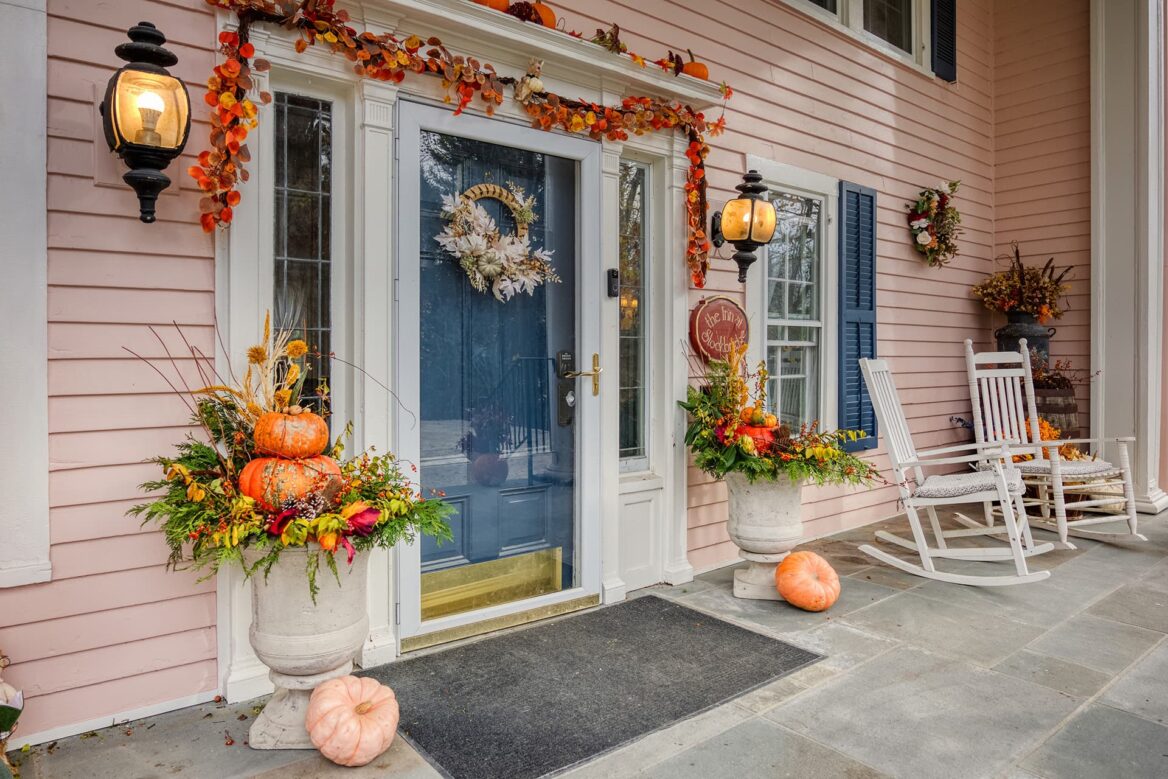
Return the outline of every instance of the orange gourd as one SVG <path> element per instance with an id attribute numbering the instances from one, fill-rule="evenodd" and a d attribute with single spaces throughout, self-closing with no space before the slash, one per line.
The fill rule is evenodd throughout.
<path id="1" fill-rule="evenodd" d="M 555 29 L 557 20 L 555 13 L 546 3 L 538 2 L 533 2 L 533 6 L 539 16 L 543 26 Z"/>
<path id="2" fill-rule="evenodd" d="M 741 425 L 738 430 L 739 435 L 748 435 L 754 440 L 755 448 L 759 453 L 764 454 L 768 451 L 774 442 L 775 434 L 775 428 L 755 425 Z"/>
<path id="3" fill-rule="evenodd" d="M 253 498 L 260 507 L 268 511 L 275 511 L 287 500 L 301 498 L 314 490 L 322 487 L 334 478 L 340 478 L 340 469 L 336 461 L 329 457 L 320 455 L 304 459 L 289 459 L 270 457 L 262 457 L 251 460 L 242 470 L 239 477 L 239 489 L 243 495 Z"/>
<path id="4" fill-rule="evenodd" d="M 691 50 L 687 50 L 691 61 L 682 64 L 682 72 L 688 75 L 704 80 L 708 80 L 709 76 L 709 71 L 708 66 L 704 63 L 698 61 L 697 62 Z"/>
<path id="5" fill-rule="evenodd" d="M 840 593 L 840 582 L 837 574 L 827 561 L 817 554 L 809 551 L 797 551 L 789 554 L 777 567 L 775 576 L 777 589 L 780 596 L 792 605 L 807 611 L 818 612 L 828 609 L 837 601 Z"/>
<path id="6" fill-rule="evenodd" d="M 489 7 L 497 11 L 506 12 L 509 6 L 509 0 L 474 0 L 475 3 Z"/>
<path id="7" fill-rule="evenodd" d="M 329 430 L 326 421 L 315 413 L 293 406 L 285 412 L 266 412 L 259 417 L 254 427 L 254 440 L 257 453 L 288 458 L 304 458 L 321 454 L 328 445 Z"/>
<path id="8" fill-rule="evenodd" d="M 317 686 L 310 697 L 305 722 L 311 741 L 326 759 L 343 766 L 364 766 L 388 749 L 394 739 L 399 719 L 399 708 L 393 690 L 373 679 L 345 676 L 326 681 Z"/>

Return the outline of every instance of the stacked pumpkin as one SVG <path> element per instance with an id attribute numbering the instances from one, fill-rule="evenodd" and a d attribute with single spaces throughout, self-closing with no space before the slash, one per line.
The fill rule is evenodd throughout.
<path id="1" fill-rule="evenodd" d="M 521 20 L 540 24 L 549 28 L 555 28 L 558 21 L 553 10 L 545 3 L 537 1 L 533 2 L 509 2 L 509 0 L 474 0 L 476 4 L 484 5 L 495 10 L 509 14 Z"/>
<path id="2" fill-rule="evenodd" d="M 256 421 L 253 437 L 257 456 L 242 469 L 239 479 L 240 492 L 254 500 L 263 510 L 276 512 L 289 500 L 299 500 L 341 476 L 340 467 L 334 459 L 323 454 L 328 444 L 329 432 L 327 424 L 321 416 L 299 406 L 292 406 L 282 411 L 265 412 Z"/>
<path id="3" fill-rule="evenodd" d="M 773 414 L 766 412 L 761 404 L 756 406 L 745 406 L 740 415 L 740 425 L 737 431 L 738 435 L 749 435 L 754 442 L 755 449 L 758 453 L 763 455 L 767 454 L 776 443 L 781 444 L 790 438 L 789 427 L 779 425 L 777 417 Z"/>

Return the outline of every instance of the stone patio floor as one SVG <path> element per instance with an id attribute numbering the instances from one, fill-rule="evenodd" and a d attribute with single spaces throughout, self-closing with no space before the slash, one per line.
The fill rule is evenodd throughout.
<path id="1" fill-rule="evenodd" d="M 1003 777 L 1168 778 L 1168 512 L 1140 523 L 1149 542 L 1076 540 L 1079 550 L 1052 552 L 1032 560 L 1034 567 L 1052 569 L 1052 578 L 1036 584 L 980 589 L 924 580 L 876 564 L 855 550 L 858 543 L 872 540 L 873 525 L 803 545 L 826 556 L 844 579 L 840 601 L 826 614 L 802 613 L 782 603 L 738 600 L 730 592 L 731 567 L 711 572 L 686 585 L 645 590 L 747 627 L 827 655 L 827 659 L 710 711 L 650 735 L 563 774 L 573 779 L 763 777 Z M 255 702 L 237 705 L 208 704 L 61 741 L 18 756 L 25 779 L 94 779 L 142 777 L 405 777 L 417 779 L 441 775 L 400 738 L 389 751 L 364 769 L 340 769 L 307 752 L 254 752 L 244 745 Z M 947 569 L 1001 571 L 1002 563 L 948 563 Z M 907 535 L 906 520 L 880 523 Z"/>

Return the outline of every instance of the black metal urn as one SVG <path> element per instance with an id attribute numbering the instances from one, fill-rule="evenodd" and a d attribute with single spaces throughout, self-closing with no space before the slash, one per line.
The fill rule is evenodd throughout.
<path id="1" fill-rule="evenodd" d="M 1056 328 L 1049 328 L 1037 323 L 1036 317 L 1032 314 L 1020 312 L 1006 312 L 1008 323 L 1004 326 L 996 330 L 994 334 L 997 341 L 997 347 L 999 351 L 1019 351 L 1019 339 L 1026 339 L 1028 347 L 1035 352 L 1045 361 L 1049 361 L 1049 342 L 1056 332 Z"/>

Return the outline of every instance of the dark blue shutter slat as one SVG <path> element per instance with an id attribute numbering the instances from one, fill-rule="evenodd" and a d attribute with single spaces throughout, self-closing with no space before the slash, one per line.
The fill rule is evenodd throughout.
<path id="1" fill-rule="evenodd" d="M 931 43 L 932 53 L 932 68 L 937 77 L 953 83 L 957 80 L 957 27 L 956 0 L 932 0 L 931 7 L 932 31 Z"/>
<path id="2" fill-rule="evenodd" d="M 876 190 L 841 181 L 838 253 L 840 301 L 839 310 L 838 423 L 840 428 L 862 430 L 869 436 L 846 446 L 850 451 L 875 448 L 877 441 L 876 419 L 859 366 L 859 359 L 876 357 L 876 310 L 875 287 L 876 259 Z"/>

